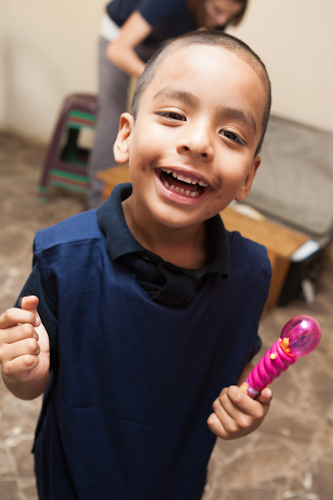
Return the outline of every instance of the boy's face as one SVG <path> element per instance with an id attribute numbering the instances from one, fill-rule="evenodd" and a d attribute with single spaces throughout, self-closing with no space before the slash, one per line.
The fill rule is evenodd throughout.
<path id="1" fill-rule="evenodd" d="M 265 90 L 261 81 L 253 69 L 235 54 L 218 46 L 197 44 L 173 51 L 160 62 L 151 81 L 141 97 L 136 121 L 128 112 L 122 115 L 118 137 L 115 146 L 115 157 L 120 164 L 129 161 L 130 172 L 133 185 L 133 193 L 130 199 L 137 212 L 168 227 L 180 228 L 203 222 L 220 212 L 234 199 L 242 201 L 249 192 L 260 158 L 254 155 L 262 133 L 262 121 L 266 98 Z"/>

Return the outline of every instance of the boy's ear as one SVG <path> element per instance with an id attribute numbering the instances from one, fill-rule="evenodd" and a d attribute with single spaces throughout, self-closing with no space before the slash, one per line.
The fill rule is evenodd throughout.
<path id="1" fill-rule="evenodd" d="M 131 114 L 127 113 L 123 113 L 120 118 L 119 131 L 113 148 L 115 160 L 119 163 L 123 164 L 128 162 L 129 158 L 129 149 L 131 134 L 133 130 L 134 126 L 134 118 Z"/>
<path id="2" fill-rule="evenodd" d="M 243 184 L 235 198 L 235 200 L 240 202 L 244 200 L 250 192 L 253 181 L 257 170 L 261 162 L 261 157 L 257 156 L 256 155 L 253 159 L 252 164 Z"/>

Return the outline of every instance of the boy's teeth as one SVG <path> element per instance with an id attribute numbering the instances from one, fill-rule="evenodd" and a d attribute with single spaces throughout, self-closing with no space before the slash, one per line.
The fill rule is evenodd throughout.
<path id="1" fill-rule="evenodd" d="M 177 173 L 170 170 L 162 169 L 162 170 L 168 174 L 171 174 L 174 178 L 186 183 L 194 185 L 197 184 L 202 187 L 208 187 L 209 185 L 203 181 L 197 181 L 193 180 L 190 178 L 189 177 L 187 178 L 180 174 L 177 174 Z"/>
<path id="2" fill-rule="evenodd" d="M 164 180 L 163 184 L 166 188 L 178 193 L 187 195 L 188 196 L 195 197 L 199 196 L 199 193 L 197 192 L 192 192 L 188 190 L 184 190 L 184 189 L 177 186 L 171 185 L 169 185 L 169 183 L 165 181 Z"/>
<path id="3" fill-rule="evenodd" d="M 207 187 L 210 186 L 206 183 L 202 181 L 200 181 L 198 182 L 199 186 L 203 187 Z"/>
<path id="4" fill-rule="evenodd" d="M 172 176 L 178 180 L 189 184 L 195 184 L 198 182 L 196 181 L 192 181 L 192 179 L 191 178 L 187 178 L 180 174 L 175 173 L 177 172 L 172 172 Z"/>

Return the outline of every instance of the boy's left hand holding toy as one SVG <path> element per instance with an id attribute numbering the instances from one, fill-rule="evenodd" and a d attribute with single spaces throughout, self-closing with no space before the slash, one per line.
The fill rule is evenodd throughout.
<path id="1" fill-rule="evenodd" d="M 217 436 L 225 440 L 235 439 L 246 436 L 258 428 L 263 421 L 269 409 L 272 396 L 272 392 L 269 388 L 265 388 L 258 396 L 255 400 L 246 395 L 238 386 L 231 386 L 223 389 L 219 396 L 214 402 L 212 406 L 214 411 L 208 418 L 207 423 L 210 430 Z M 240 380 L 243 381 L 253 366 L 251 363 L 248 363 Z"/>
<path id="2" fill-rule="evenodd" d="M 268 411 L 272 394 L 271 390 L 266 387 L 268 385 L 300 357 L 308 354 L 314 350 L 321 338 L 321 328 L 315 319 L 308 316 L 297 316 L 289 321 L 282 330 L 280 339 L 275 342 L 242 384 L 240 388 L 233 386 L 223 389 L 219 397 L 213 403 L 214 412 L 210 416 L 207 423 L 212 432 L 223 439 L 233 439 L 247 435 L 260 426 Z M 252 364 L 248 363 L 240 379 L 244 380 L 245 371 Z"/>

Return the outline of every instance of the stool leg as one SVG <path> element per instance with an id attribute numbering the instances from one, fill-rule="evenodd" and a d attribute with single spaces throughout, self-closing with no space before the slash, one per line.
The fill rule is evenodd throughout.
<path id="1" fill-rule="evenodd" d="M 76 158 L 77 142 L 79 134 L 79 129 L 70 127 L 69 129 L 68 127 L 68 135 L 66 144 L 62 151 L 61 155 L 61 159 L 65 161 L 69 161 L 69 162 L 74 158 Z"/>
<path id="2" fill-rule="evenodd" d="M 51 143 L 48 149 L 46 158 L 44 162 L 43 170 L 41 178 L 39 185 L 39 192 L 40 194 L 38 198 L 39 201 L 42 202 L 46 201 L 45 196 L 48 190 L 48 179 L 50 171 L 54 160 L 57 156 L 62 134 L 66 119 L 65 113 L 61 113 L 60 119 L 59 119 L 57 124 L 55 130 Z"/>

